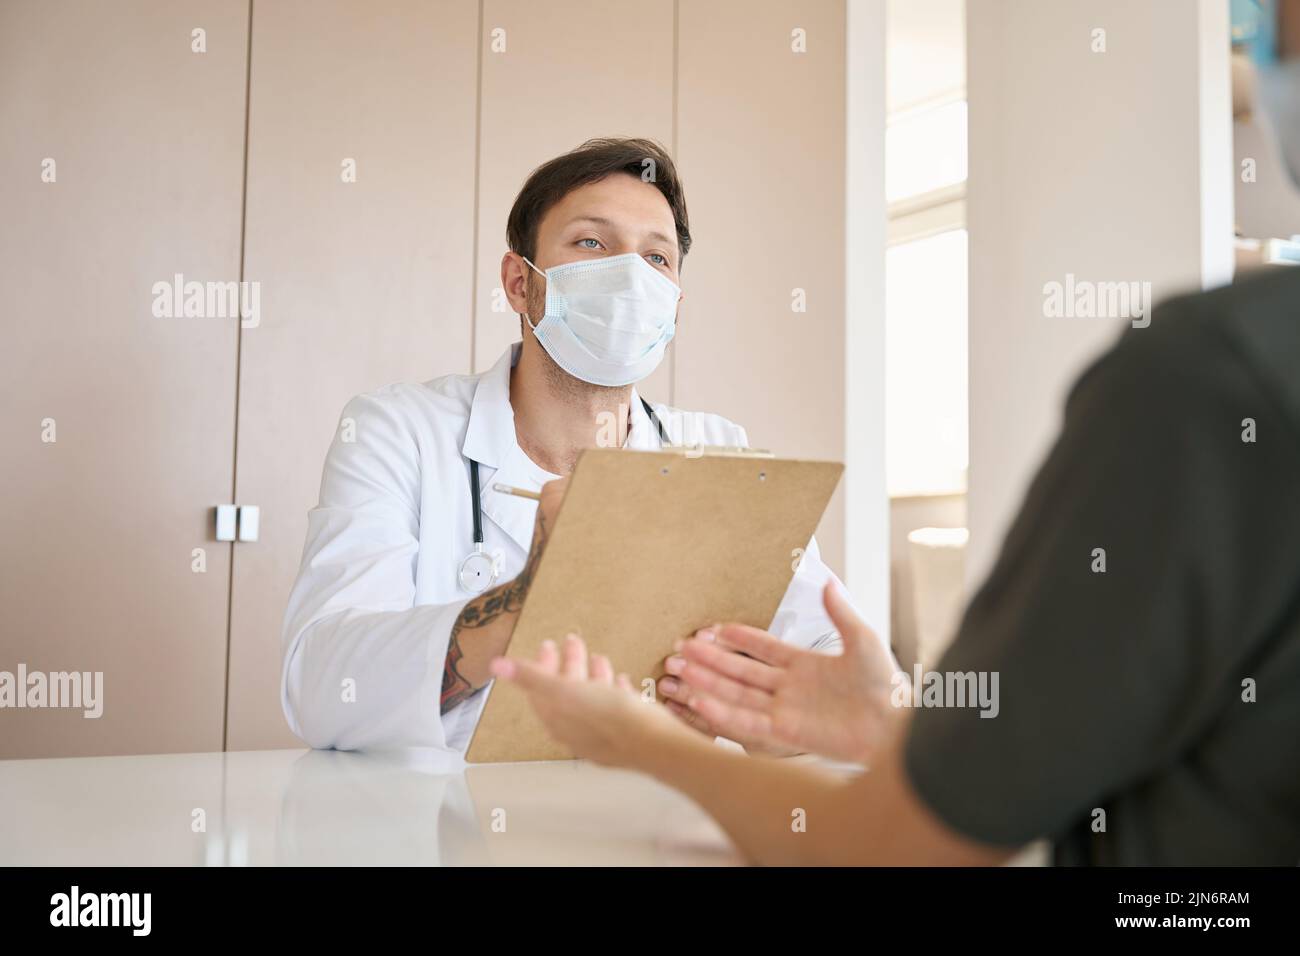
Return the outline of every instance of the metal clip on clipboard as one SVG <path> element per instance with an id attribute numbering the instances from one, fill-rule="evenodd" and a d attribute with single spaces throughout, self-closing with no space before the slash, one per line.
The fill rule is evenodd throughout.
<path id="1" fill-rule="evenodd" d="M 664 445 L 656 451 L 683 455 L 687 458 L 716 457 L 764 458 L 775 458 L 774 452 L 764 449 L 757 449 L 740 446 L 712 446 L 698 445 Z"/>

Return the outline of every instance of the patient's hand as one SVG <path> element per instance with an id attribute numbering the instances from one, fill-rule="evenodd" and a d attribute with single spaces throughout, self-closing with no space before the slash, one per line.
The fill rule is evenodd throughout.
<path id="1" fill-rule="evenodd" d="M 824 590 L 823 601 L 842 638 L 843 654 L 834 656 L 793 647 L 758 629 L 738 624 L 721 625 L 710 640 L 697 635 L 683 644 L 680 680 L 686 686 L 691 708 L 716 733 L 735 740 L 858 762 L 867 762 L 892 722 L 900 717 L 889 701 L 894 664 L 872 631 L 858 617 L 833 581 Z"/>
<path id="2" fill-rule="evenodd" d="M 713 727 L 692 705 L 693 687 L 680 678 L 688 661 L 679 654 L 686 642 L 680 642 L 677 648 L 678 653 L 665 659 L 664 664 L 666 675 L 658 681 L 657 690 L 664 699 L 666 707 L 684 723 L 708 737 L 725 736 L 743 745 L 748 753 L 779 757 L 792 756 L 802 752 L 797 748 L 761 739 L 733 737 L 729 734 L 723 734 Z M 724 649 L 729 653 L 733 653 L 762 667 L 771 667 L 753 657 L 747 657 L 738 651 Z M 714 640 L 711 629 L 705 629 L 696 633 L 696 639 Z"/>
<path id="3" fill-rule="evenodd" d="M 633 767 L 651 738 L 657 735 L 690 737 L 692 733 L 678 723 L 661 705 L 645 701 L 633 688 L 627 674 L 615 676 L 608 657 L 588 654 L 584 641 L 572 633 L 566 637 L 562 651 L 551 641 L 544 642 L 535 661 L 500 657 L 492 661 L 492 673 L 498 678 L 520 685 L 550 733 L 577 756 L 614 766 Z"/>

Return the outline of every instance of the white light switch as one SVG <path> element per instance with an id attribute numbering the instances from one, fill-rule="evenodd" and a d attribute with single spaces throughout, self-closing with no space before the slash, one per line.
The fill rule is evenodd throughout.
<path id="1" fill-rule="evenodd" d="M 216 540 L 221 541 L 234 541 L 236 537 L 236 530 L 237 510 L 235 505 L 217 505 L 216 510 Z"/>
<path id="2" fill-rule="evenodd" d="M 260 510 L 259 506 L 240 506 L 238 510 L 239 524 L 239 540 L 250 542 L 257 541 L 259 536 Z"/>

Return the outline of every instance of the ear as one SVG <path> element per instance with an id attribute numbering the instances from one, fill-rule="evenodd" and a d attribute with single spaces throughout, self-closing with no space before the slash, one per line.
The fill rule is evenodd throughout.
<path id="1" fill-rule="evenodd" d="M 531 270 L 522 257 L 512 251 L 504 255 L 501 264 L 501 286 L 511 307 L 511 311 L 518 315 L 527 311 L 526 296 L 526 283 L 528 274 Z"/>

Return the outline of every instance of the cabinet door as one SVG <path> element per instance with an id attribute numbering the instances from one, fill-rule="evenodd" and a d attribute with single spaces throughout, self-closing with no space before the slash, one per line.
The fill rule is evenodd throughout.
<path id="1" fill-rule="evenodd" d="M 396 381 L 424 381 L 438 375 L 469 371 L 471 355 L 470 277 L 472 273 L 477 4 L 412 0 L 371 5 L 341 0 L 281 0 L 254 5 L 245 274 L 261 283 L 261 322 L 241 333 L 236 501 L 261 508 L 260 541 L 239 543 L 234 556 L 231 622 L 228 749 L 239 750 L 302 745 L 288 730 L 280 705 L 281 622 L 304 544 L 307 511 L 317 503 L 323 459 L 345 402 L 354 395 Z"/>
<path id="2" fill-rule="evenodd" d="M 231 500 L 238 317 L 192 317 L 155 295 L 154 283 L 238 281 L 248 11 L 247 4 L 7 0 L 0 11 L 0 206 L 0 278 L 8 301 L 0 369 L 0 609 L 0 671 L 103 673 L 102 717 L 86 719 L 83 708 L 0 709 L 0 758 L 219 750 L 222 746 L 230 546 L 213 540 L 211 506 Z"/>
<path id="3" fill-rule="evenodd" d="M 694 239 L 676 355 L 676 396 L 680 405 L 725 415 L 746 426 L 751 443 L 790 457 L 844 460 L 845 328 L 845 6 L 842 0 L 681 0 L 678 65 L 678 157 L 686 179 Z M 825 560 L 834 568 L 843 567 L 843 487 L 839 488 L 817 533 Z"/>
<path id="4" fill-rule="evenodd" d="M 476 275 L 475 370 L 489 368 L 509 344 L 520 339 L 520 319 L 510 311 L 494 311 L 501 303 L 500 262 L 506 250 L 506 218 L 529 173 L 538 165 L 597 136 L 652 137 L 672 151 L 674 17 L 672 0 L 546 0 L 483 0 L 482 83 L 478 256 Z M 667 360 L 638 389 L 651 401 L 671 400 L 671 360 Z"/>

